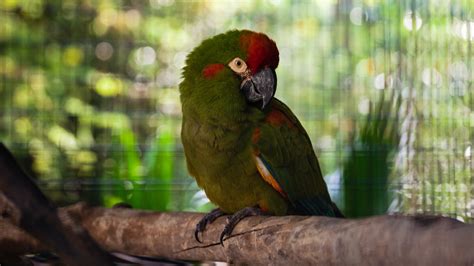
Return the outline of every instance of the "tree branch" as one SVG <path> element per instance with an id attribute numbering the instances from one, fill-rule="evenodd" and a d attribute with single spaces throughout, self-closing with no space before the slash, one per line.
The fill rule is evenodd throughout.
<path id="1" fill-rule="evenodd" d="M 200 245 L 194 238 L 193 233 L 196 223 L 202 218 L 202 214 L 192 213 L 167 213 L 151 212 L 128 209 L 109 209 L 78 204 L 60 210 L 60 213 L 66 213 L 80 220 L 83 226 L 102 247 L 109 251 L 136 255 L 157 256 L 179 259 L 205 261 L 226 261 L 253 264 L 312 264 L 329 265 L 333 264 L 392 265 L 472 265 L 474 261 L 474 226 L 443 217 L 415 216 L 380 216 L 357 220 L 320 217 L 287 216 L 283 217 L 252 217 L 244 219 L 236 228 L 233 235 L 224 241 L 224 248 L 219 244 L 218 239 L 226 218 L 221 218 L 209 226 L 203 237 L 204 243 Z M 24 244 L 25 251 L 34 252 L 37 246 Z M 0 247 L 3 240 L 3 233 L 0 233 Z"/>

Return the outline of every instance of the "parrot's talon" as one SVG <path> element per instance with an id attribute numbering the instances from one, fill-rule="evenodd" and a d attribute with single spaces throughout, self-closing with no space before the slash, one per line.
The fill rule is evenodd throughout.
<path id="1" fill-rule="evenodd" d="M 223 244 L 224 238 L 227 234 L 225 228 L 224 230 L 221 234 L 219 239 L 220 243 L 221 246 L 224 247 L 224 242 Z"/>
<path id="2" fill-rule="evenodd" d="M 196 225 L 196 228 L 194 234 L 196 241 L 197 241 L 202 244 L 203 243 L 200 239 L 199 236 L 198 225 Z"/>
<path id="3" fill-rule="evenodd" d="M 195 231 L 194 234 L 195 238 L 199 243 L 203 243 L 201 239 L 199 237 L 199 233 L 201 233 L 202 234 L 205 230 L 207 225 L 212 223 L 214 221 L 219 217 L 225 215 L 223 211 L 218 208 L 217 208 L 206 214 L 196 225 Z"/>
<path id="4" fill-rule="evenodd" d="M 247 207 L 241 210 L 240 210 L 232 215 L 227 217 L 227 223 L 224 228 L 220 236 L 220 243 L 223 247 L 224 246 L 223 242 L 225 237 L 230 237 L 235 227 L 240 221 L 246 217 L 251 216 L 261 215 L 265 215 L 265 214 L 260 208 L 256 207 Z"/>

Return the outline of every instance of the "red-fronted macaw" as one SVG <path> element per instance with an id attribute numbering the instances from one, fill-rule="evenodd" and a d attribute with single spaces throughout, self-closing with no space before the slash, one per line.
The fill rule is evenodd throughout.
<path id="1" fill-rule="evenodd" d="M 204 41 L 188 55 L 180 88 L 183 117 L 181 135 L 189 173 L 193 176 L 209 198 L 218 208 L 206 215 L 196 226 L 195 237 L 199 241 L 198 233 L 203 231 L 208 223 L 225 214 L 232 214 L 221 236 L 221 244 L 224 237 L 230 235 L 235 225 L 246 216 L 261 214 L 281 215 L 292 214 L 342 217 L 341 213 L 331 200 L 309 137 L 297 118 L 286 105 L 274 97 L 277 81 L 275 70 L 279 62 L 279 53 L 275 42 L 264 34 L 245 30 L 234 30 L 213 37 Z"/>

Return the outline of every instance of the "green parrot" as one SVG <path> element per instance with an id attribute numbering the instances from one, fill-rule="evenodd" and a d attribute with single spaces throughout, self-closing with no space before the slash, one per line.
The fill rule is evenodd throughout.
<path id="1" fill-rule="evenodd" d="M 218 208 L 206 215 L 196 226 L 195 234 L 196 240 L 200 242 L 199 234 L 205 230 L 206 226 L 222 215 L 231 214 L 220 238 L 221 244 L 225 236 L 230 236 L 235 225 L 246 216 L 263 214 L 278 215 L 320 215 L 338 217 L 344 217 L 331 200 L 309 137 L 297 118 L 286 105 L 274 97 L 277 81 L 275 70 L 279 62 L 279 53 L 275 42 L 264 34 L 245 30 L 233 30 L 213 37 L 204 41 L 188 55 L 183 72 L 183 80 L 179 85 L 183 116 L 181 136 L 188 170 L 209 198 Z"/>

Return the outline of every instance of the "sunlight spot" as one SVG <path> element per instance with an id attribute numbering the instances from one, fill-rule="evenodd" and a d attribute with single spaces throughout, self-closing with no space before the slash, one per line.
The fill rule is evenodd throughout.
<path id="1" fill-rule="evenodd" d="M 62 148 L 69 150 L 74 150 L 78 148 L 78 145 L 75 136 L 70 132 L 65 129 L 64 128 L 57 125 L 53 125 L 48 132 L 48 137 L 51 141 L 52 142 L 59 147 Z"/>
<path id="2" fill-rule="evenodd" d="M 156 59 L 156 54 L 155 50 L 151 47 L 149 46 L 145 46 L 147 47 L 142 47 L 137 50 L 135 56 L 135 60 L 136 64 L 141 65 L 151 65 L 155 63 Z"/>
<path id="3" fill-rule="evenodd" d="M 191 200 L 195 205 L 200 206 L 209 203 L 210 201 L 207 197 L 207 196 L 203 190 L 200 190 L 194 194 Z"/>
<path id="4" fill-rule="evenodd" d="M 173 5 L 175 1 L 173 0 L 151 0 L 150 3 L 151 7 L 157 9 L 162 8 L 160 7 L 165 7 Z"/>
<path id="5" fill-rule="evenodd" d="M 454 18 L 454 21 L 452 27 L 452 33 L 456 36 L 465 40 L 474 41 L 474 21 L 465 21 Z"/>
<path id="6" fill-rule="evenodd" d="M 410 31 L 412 31 L 414 27 L 416 31 L 420 29 L 422 25 L 422 20 L 417 13 L 414 14 L 414 16 L 412 11 L 406 11 L 403 21 L 404 27 Z M 413 22 L 413 16 L 415 20 Z"/>
<path id="7" fill-rule="evenodd" d="M 363 115 L 367 115 L 369 113 L 370 107 L 370 100 L 366 98 L 360 100 L 358 106 L 358 111 Z"/>
<path id="8" fill-rule="evenodd" d="M 281 6 L 283 4 L 283 0 L 272 0 L 269 2 L 275 6 Z"/>
<path id="9" fill-rule="evenodd" d="M 442 77 L 440 73 L 434 68 L 425 68 L 422 72 L 422 81 L 425 85 L 430 86 L 436 86 L 440 85 L 442 81 Z"/>
<path id="10" fill-rule="evenodd" d="M 468 146 L 465 151 L 464 154 L 464 155 L 467 159 L 470 158 L 471 158 L 471 146 Z"/>
<path id="11" fill-rule="evenodd" d="M 0 1 L 0 8 L 1 10 L 10 11 L 15 10 L 13 9 L 17 8 L 19 0 L 2 0 L 4 1 Z"/>
<path id="12" fill-rule="evenodd" d="M 141 15 L 139 11 L 135 9 L 130 9 L 132 10 L 128 10 L 125 14 L 125 22 L 127 27 L 132 30 L 138 28 L 139 24 L 140 26 Z"/>
<path id="13" fill-rule="evenodd" d="M 95 50 L 95 54 L 97 58 L 103 61 L 105 61 L 111 58 L 113 54 L 114 50 L 111 44 L 107 42 L 102 42 L 97 45 Z"/>
<path id="14" fill-rule="evenodd" d="M 335 140 L 329 135 L 325 135 L 321 137 L 317 140 L 317 146 L 322 150 L 330 150 L 335 148 Z"/>
<path id="15" fill-rule="evenodd" d="M 123 89 L 123 85 L 121 80 L 113 77 L 111 76 L 103 76 L 96 82 L 95 86 L 96 92 L 102 96 L 107 97 L 115 96 L 121 93 Z"/>
<path id="16" fill-rule="evenodd" d="M 379 89 L 384 89 L 385 81 L 385 77 L 383 73 L 378 75 L 377 75 L 374 80 L 374 84 L 375 88 L 381 90 Z"/>
<path id="17" fill-rule="evenodd" d="M 393 87 L 393 79 L 389 74 L 386 78 L 384 73 L 380 73 L 382 74 L 377 75 L 374 80 L 374 87 L 379 90 L 386 89 L 384 88 L 389 88 L 389 89 Z"/>
<path id="18" fill-rule="evenodd" d="M 66 65 L 73 67 L 79 65 L 82 61 L 84 56 L 83 51 L 81 48 L 72 46 L 70 46 L 66 48 L 63 54 L 63 60 Z"/>
<path id="19" fill-rule="evenodd" d="M 107 27 L 113 26 L 115 24 L 118 17 L 118 12 L 115 10 L 111 8 L 107 8 L 99 11 L 98 21 Z"/>
<path id="20" fill-rule="evenodd" d="M 364 15 L 364 13 L 363 9 L 360 7 L 356 7 L 352 9 L 350 13 L 350 19 L 353 24 L 358 26 L 362 25 L 365 13 Z"/>

